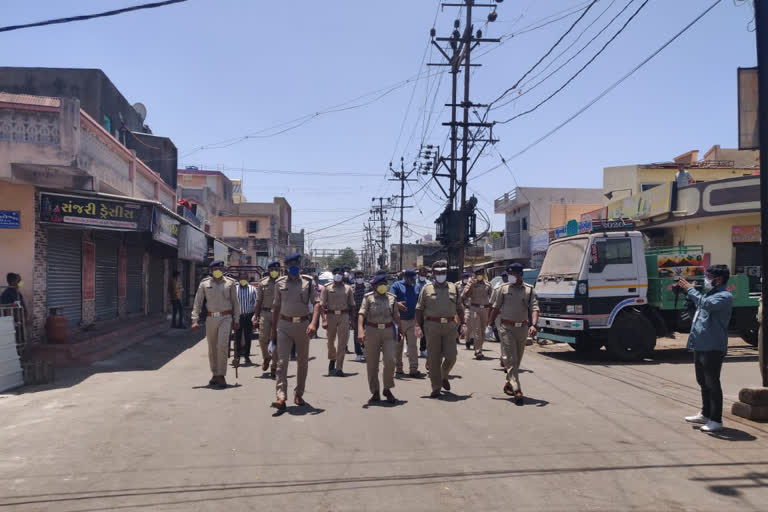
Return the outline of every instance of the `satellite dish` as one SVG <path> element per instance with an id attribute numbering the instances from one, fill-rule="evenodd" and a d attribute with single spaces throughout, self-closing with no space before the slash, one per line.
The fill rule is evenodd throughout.
<path id="1" fill-rule="evenodd" d="M 146 118 L 147 112 L 147 110 L 144 104 L 140 102 L 138 102 L 133 105 L 134 109 L 140 118 L 142 123 Z"/>

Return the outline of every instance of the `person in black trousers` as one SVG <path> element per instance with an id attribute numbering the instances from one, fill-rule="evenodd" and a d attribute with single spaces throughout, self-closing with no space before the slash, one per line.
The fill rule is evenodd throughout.
<path id="1" fill-rule="evenodd" d="M 234 358 L 239 366 L 239 358 L 244 355 L 244 361 L 247 366 L 253 364 L 250 358 L 253 330 L 252 322 L 256 304 L 257 294 L 257 289 L 250 285 L 245 276 L 241 274 L 237 287 L 237 294 L 240 307 L 240 315 L 239 328 L 237 329 L 234 344 Z M 234 360 L 233 366 L 237 365 Z"/>

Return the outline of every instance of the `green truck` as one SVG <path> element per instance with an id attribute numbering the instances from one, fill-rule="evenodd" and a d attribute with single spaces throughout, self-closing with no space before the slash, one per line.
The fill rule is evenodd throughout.
<path id="1" fill-rule="evenodd" d="M 555 239 L 550 245 L 536 283 L 536 291 L 540 306 L 539 338 L 568 343 L 574 350 L 585 352 L 598 350 L 604 346 L 612 358 L 620 360 L 634 360 L 648 357 L 654 350 L 657 337 L 666 336 L 674 332 L 688 332 L 692 316 L 686 308 L 686 297 L 675 285 L 676 279 L 683 278 L 701 288 L 709 257 L 702 245 L 645 248 L 644 236 L 629 223 L 606 221 L 596 224 L 587 232 Z M 756 318 L 759 294 L 750 294 L 748 276 L 732 274 L 727 285 L 735 300 L 730 327 L 751 344 L 757 344 L 758 324 Z"/>

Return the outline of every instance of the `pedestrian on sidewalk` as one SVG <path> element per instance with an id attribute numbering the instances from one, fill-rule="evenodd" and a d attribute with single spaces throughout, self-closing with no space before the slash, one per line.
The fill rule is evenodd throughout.
<path id="1" fill-rule="evenodd" d="M 474 348 L 475 358 L 479 360 L 483 358 L 482 347 L 483 347 L 485 331 L 487 327 L 489 318 L 492 291 L 492 287 L 486 278 L 484 269 L 481 267 L 474 268 L 474 277 L 470 279 L 464 290 L 462 298 L 464 305 L 468 310 L 466 317 L 467 327 L 465 336 L 467 349 L 472 344 Z"/>
<path id="2" fill-rule="evenodd" d="M 419 370 L 418 359 L 419 355 L 417 341 L 415 334 L 415 314 L 418 297 L 416 286 L 417 270 L 408 268 L 404 273 L 404 278 L 392 284 L 390 292 L 396 299 L 400 316 L 399 325 L 399 336 L 397 341 L 395 370 L 397 374 L 404 374 L 403 351 L 405 347 L 409 365 L 409 376 L 417 378 L 423 376 Z"/>
<path id="3" fill-rule="evenodd" d="M 258 322 L 259 332 L 259 342 L 262 355 L 262 371 L 266 372 L 270 367 L 271 362 L 270 376 L 274 379 L 276 375 L 277 354 L 276 345 L 276 340 L 271 338 L 272 330 L 272 305 L 274 298 L 276 282 L 280 275 L 280 265 L 279 261 L 272 261 L 267 265 L 268 274 L 259 282 L 259 293 L 255 310 L 254 325 Z M 269 354 L 269 346 L 271 340 L 273 343 L 273 353 Z"/>
<path id="4" fill-rule="evenodd" d="M 220 260 L 214 260 L 210 265 L 211 275 L 202 280 L 197 291 L 191 316 L 192 323 L 191 327 L 195 329 L 199 326 L 198 321 L 203 303 L 207 303 L 206 337 L 208 345 L 209 363 L 213 376 L 208 385 L 224 389 L 227 385 L 225 378 L 229 348 L 229 338 L 232 329 L 239 329 L 240 307 L 237 294 L 236 281 L 223 275 L 224 262 Z"/>
<path id="5" fill-rule="evenodd" d="M 240 357 L 244 357 L 244 363 L 249 366 L 253 364 L 250 358 L 252 344 L 253 328 L 253 320 L 257 299 L 257 290 L 249 284 L 245 274 L 241 272 L 237 288 L 237 294 L 240 307 L 239 327 L 236 331 L 234 346 L 234 357 L 233 366 L 239 366 Z"/>
<path id="6" fill-rule="evenodd" d="M 317 331 L 320 308 L 316 286 L 311 276 L 300 274 L 301 254 L 295 253 L 286 257 L 284 262 L 288 270 L 288 275 L 277 279 L 272 307 L 272 339 L 277 339 L 277 351 L 278 357 L 276 390 L 277 400 L 271 405 L 281 411 L 286 409 L 287 375 L 291 346 L 296 345 L 297 379 L 293 403 L 301 407 L 306 404 L 303 398 L 308 370 L 309 341 Z M 308 307 L 312 307 L 312 314 L 308 313 Z"/>
<path id="7" fill-rule="evenodd" d="M 329 362 L 328 369 L 328 375 L 344 377 L 343 367 L 349 333 L 349 313 L 355 306 L 354 293 L 351 287 L 344 283 L 344 268 L 336 267 L 333 271 L 333 281 L 322 288 L 320 303 L 325 315 L 322 328 L 326 329 L 328 357 Z"/>
<path id="8" fill-rule="evenodd" d="M 681 278 L 676 284 L 687 293 L 687 297 L 696 307 L 686 348 L 693 351 L 696 379 L 701 389 L 702 403 L 701 411 L 697 415 L 685 417 L 686 422 L 703 425 L 700 430 L 704 432 L 716 432 L 723 429 L 722 417 L 723 397 L 720 376 L 723 360 L 727 352 L 728 336 L 728 327 L 732 311 L 733 295 L 725 288 L 731 273 L 726 265 L 712 265 L 707 269 L 702 292 L 696 290 L 693 284 Z"/>
<path id="9" fill-rule="evenodd" d="M 350 323 L 353 329 L 353 336 L 354 348 L 356 356 L 355 361 L 360 362 L 365 360 L 362 346 L 359 341 L 358 332 L 358 325 L 357 316 L 361 307 L 364 295 L 366 294 L 367 288 L 362 270 L 356 270 L 354 274 L 354 285 L 353 292 L 355 304 L 354 310 L 350 312 Z"/>
<path id="10" fill-rule="evenodd" d="M 427 284 L 421 289 L 417 303 L 415 316 L 416 324 L 415 333 L 418 338 L 426 334 L 428 368 L 431 387 L 431 398 L 439 398 L 441 387 L 447 391 L 451 389 L 449 375 L 456 361 L 457 355 L 456 333 L 457 327 L 463 323 L 464 315 L 462 303 L 455 283 L 447 281 L 448 264 L 446 260 L 438 260 L 433 265 L 432 270 L 436 282 Z M 420 326 L 424 324 L 424 332 Z"/>
<path id="11" fill-rule="evenodd" d="M 523 282 L 523 265 L 514 262 L 507 267 L 508 282 L 501 287 L 496 294 L 492 307 L 489 322 L 493 323 L 498 315 L 500 319 L 499 333 L 501 340 L 502 363 L 506 373 L 506 382 L 503 389 L 504 393 L 514 397 L 517 405 L 523 405 L 523 397 L 519 377 L 519 369 L 526 345 L 527 337 L 535 337 L 539 313 L 539 309 L 534 287 Z"/>
<path id="12" fill-rule="evenodd" d="M 172 274 L 172 277 L 169 283 L 169 292 L 172 308 L 172 321 L 171 328 L 185 328 L 183 324 L 183 308 L 181 300 L 182 292 L 181 284 L 179 278 L 179 271 L 175 270 Z"/>
<path id="13" fill-rule="evenodd" d="M 390 390 L 395 386 L 394 378 L 395 364 L 396 333 L 395 326 L 399 322 L 400 318 L 395 296 L 388 292 L 387 277 L 384 273 L 378 275 L 371 281 L 375 291 L 367 293 L 364 297 L 358 316 L 358 325 L 359 341 L 365 346 L 367 366 L 367 374 L 371 396 L 369 403 L 379 402 L 383 393 L 388 403 L 395 403 L 396 399 Z M 382 376 L 384 388 L 380 395 L 379 367 L 380 355 L 382 353 L 383 368 Z"/>

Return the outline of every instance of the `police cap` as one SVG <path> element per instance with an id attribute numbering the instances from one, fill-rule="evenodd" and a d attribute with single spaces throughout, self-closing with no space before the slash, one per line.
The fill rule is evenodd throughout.
<path id="1" fill-rule="evenodd" d="M 224 267 L 224 262 L 221 260 L 213 260 L 209 265 L 210 268 L 219 267 Z"/>
<path id="2" fill-rule="evenodd" d="M 284 258 L 284 261 L 286 264 L 290 262 L 299 262 L 301 259 L 301 254 L 297 253 L 294 253 L 289 255 Z"/>
<path id="3" fill-rule="evenodd" d="M 280 262 L 276 260 L 270 262 L 267 267 L 269 269 L 276 268 L 280 268 Z"/>
<path id="4" fill-rule="evenodd" d="M 437 270 L 444 271 L 442 270 L 447 270 L 448 264 L 447 260 L 438 260 L 433 263 L 432 268 L 433 271 Z"/>
<path id="5" fill-rule="evenodd" d="M 465 271 L 465 272 L 462 273 L 462 278 L 466 278 L 470 277 L 470 273 Z"/>
<path id="6" fill-rule="evenodd" d="M 508 273 L 522 274 L 524 268 L 522 264 L 518 263 L 513 263 L 509 265 L 508 265 L 507 269 Z"/>
<path id="7" fill-rule="evenodd" d="M 379 284 L 384 283 L 386 284 L 387 279 L 387 275 L 382 273 L 383 274 L 378 274 L 374 277 L 373 278 L 371 282 L 372 285 L 375 286 Z"/>
<path id="8" fill-rule="evenodd" d="M 408 277 L 414 277 L 417 275 L 418 271 L 415 269 L 406 269 L 405 272 L 405 276 Z"/>

